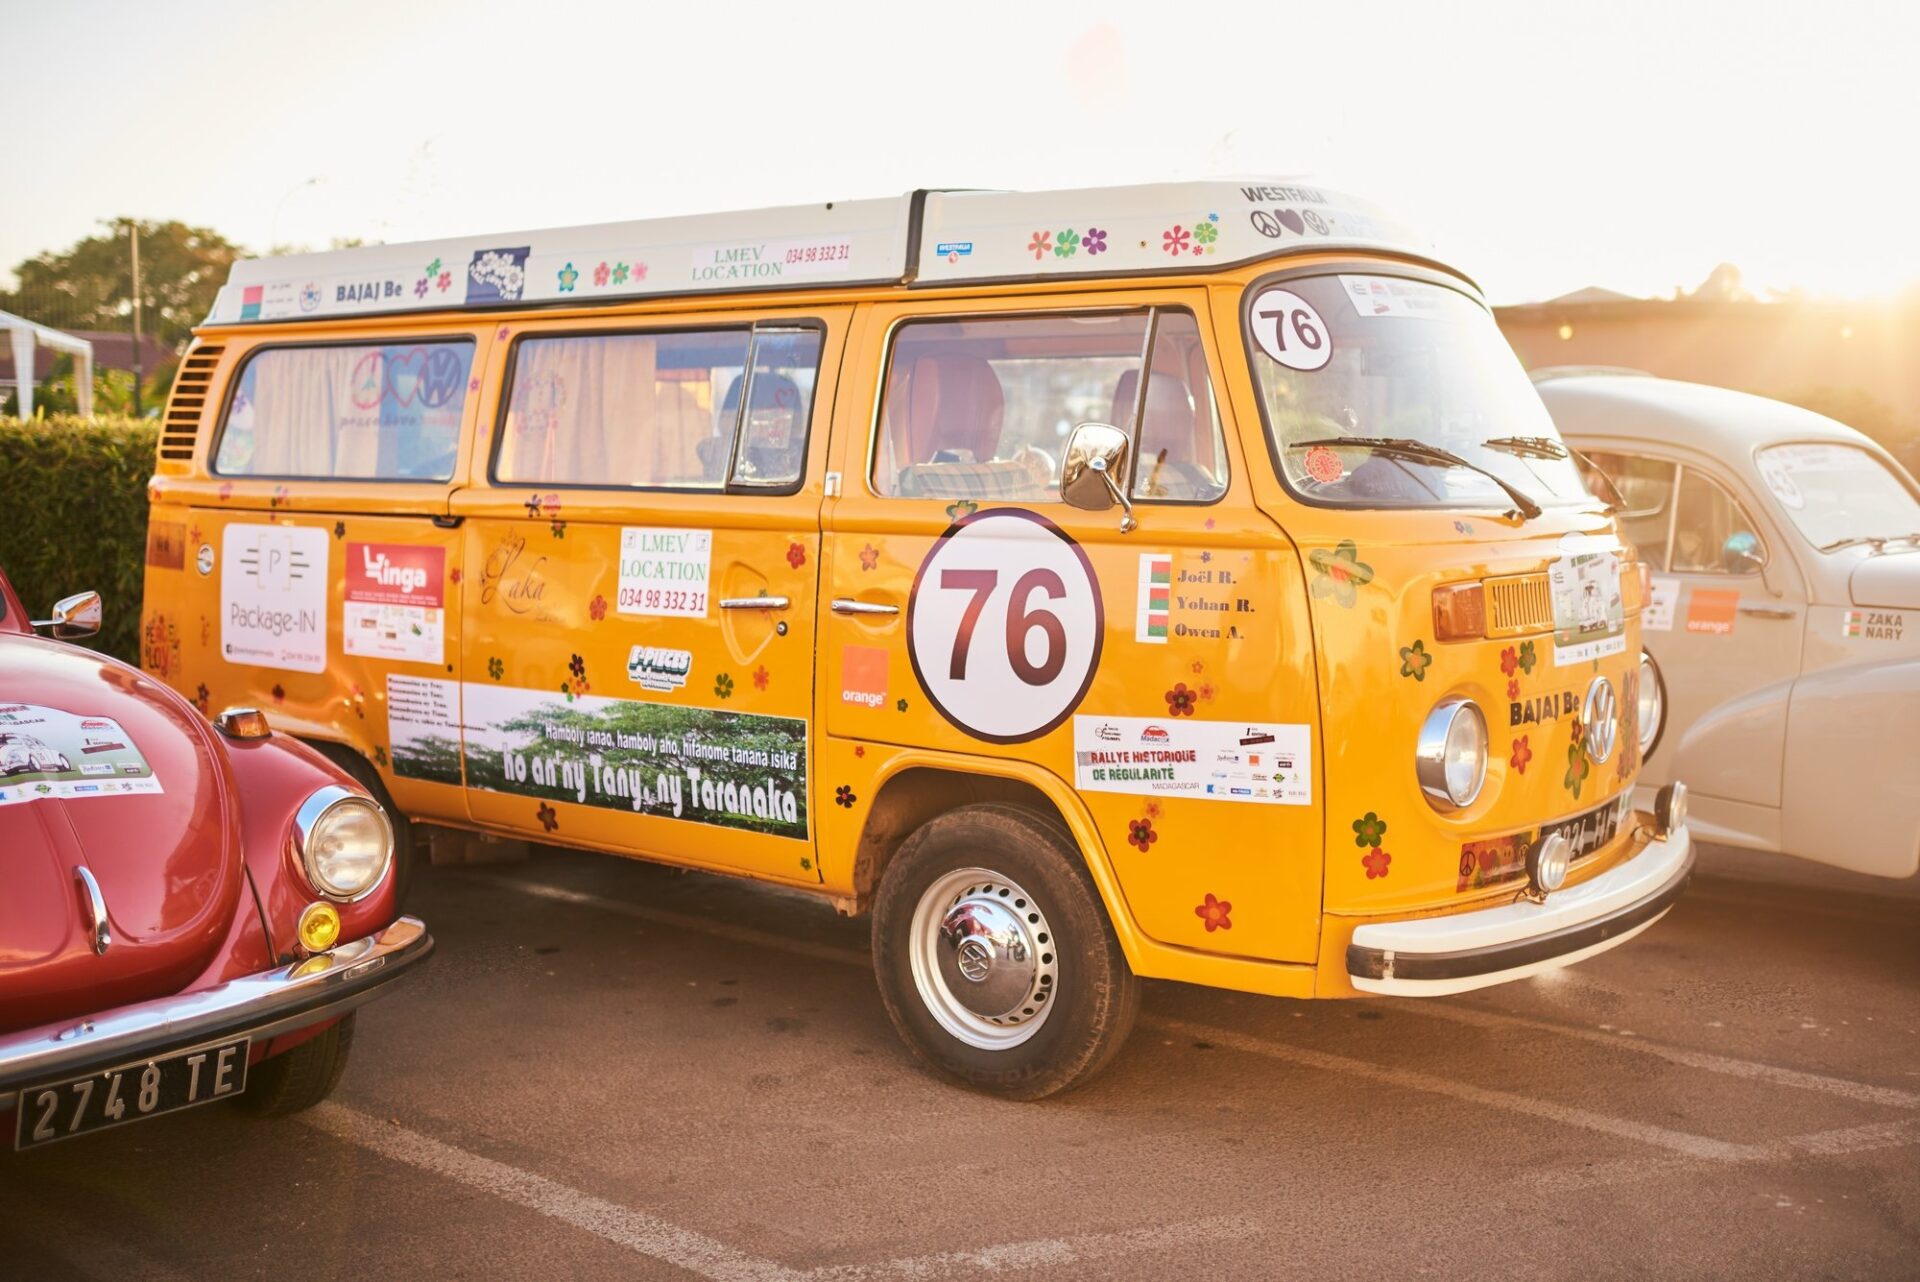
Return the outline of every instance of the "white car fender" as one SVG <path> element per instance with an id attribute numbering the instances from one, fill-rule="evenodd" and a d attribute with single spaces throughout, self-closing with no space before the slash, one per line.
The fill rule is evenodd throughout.
<path id="1" fill-rule="evenodd" d="M 1795 684 L 1787 727 L 1781 848 L 1832 865 L 1882 877 L 1907 877 L 1920 870 L 1920 773 L 1912 764 L 1920 745 L 1920 659 L 1894 662 L 1852 664 L 1802 675 Z"/>

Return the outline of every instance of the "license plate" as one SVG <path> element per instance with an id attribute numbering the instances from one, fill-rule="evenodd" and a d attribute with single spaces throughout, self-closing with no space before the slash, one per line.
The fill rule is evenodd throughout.
<path id="1" fill-rule="evenodd" d="M 1464 893 L 1524 878 L 1527 855 L 1539 844 L 1555 833 L 1564 834 L 1572 847 L 1570 863 L 1592 854 L 1616 838 L 1631 807 L 1631 793 L 1623 793 L 1613 801 L 1579 815 L 1545 824 L 1539 829 L 1463 843 L 1456 890 Z"/>
<path id="2" fill-rule="evenodd" d="M 1556 833 L 1564 834 L 1572 847 L 1571 859 L 1577 860 L 1594 852 L 1610 842 L 1618 834 L 1623 819 L 1630 810 L 1631 793 L 1624 793 L 1614 802 L 1578 816 L 1544 825 L 1538 835 L 1541 841 Z"/>
<path id="3" fill-rule="evenodd" d="M 249 1036 L 177 1051 L 61 1082 L 27 1087 L 19 1092 L 16 1105 L 16 1149 L 25 1149 L 241 1094 L 246 1087 Z"/>

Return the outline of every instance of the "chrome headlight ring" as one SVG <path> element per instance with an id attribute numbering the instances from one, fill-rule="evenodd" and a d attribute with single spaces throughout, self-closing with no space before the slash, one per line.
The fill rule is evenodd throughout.
<path id="1" fill-rule="evenodd" d="M 383 809 L 371 797 L 338 785 L 328 784 L 311 793 L 296 812 L 290 838 L 292 854 L 311 888 L 324 898 L 340 903 L 354 903 L 372 893 L 387 875 L 393 864 L 394 842 L 392 827 Z"/>
<path id="2" fill-rule="evenodd" d="M 1660 742 L 1664 729 L 1666 694 L 1664 679 L 1659 666 L 1650 653 L 1643 650 L 1640 655 L 1638 689 L 1638 730 L 1640 757 L 1643 763 L 1650 757 Z"/>
<path id="3" fill-rule="evenodd" d="M 1481 793 L 1487 776 L 1489 735 L 1485 715 L 1473 700 L 1453 694 L 1437 703 L 1421 727 L 1416 747 L 1415 764 L 1417 781 L 1430 804 L 1444 813 L 1470 807 Z"/>

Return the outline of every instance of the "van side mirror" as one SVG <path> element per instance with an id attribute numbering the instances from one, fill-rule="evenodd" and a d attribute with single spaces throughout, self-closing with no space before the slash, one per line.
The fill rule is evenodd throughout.
<path id="1" fill-rule="evenodd" d="M 1723 545 L 1722 556 L 1724 569 L 1727 573 L 1744 575 L 1761 572 L 1764 562 L 1757 537 L 1749 532 L 1738 532 L 1728 538 Z"/>
<path id="2" fill-rule="evenodd" d="M 71 640 L 94 635 L 100 630 L 103 612 L 103 603 L 99 592 L 88 591 L 66 597 L 54 604 L 51 619 L 33 621 L 32 626 L 36 629 L 50 629 L 50 635 L 56 639 Z"/>
<path id="3" fill-rule="evenodd" d="M 1127 434 L 1119 428 L 1106 423 L 1086 422 L 1076 425 L 1068 439 L 1063 456 L 1059 484 L 1061 499 L 1072 507 L 1089 511 L 1104 511 L 1117 503 L 1125 513 L 1119 527 L 1124 534 L 1137 527 L 1130 499 L 1119 479 L 1127 475 L 1126 466 L 1131 443 Z"/>

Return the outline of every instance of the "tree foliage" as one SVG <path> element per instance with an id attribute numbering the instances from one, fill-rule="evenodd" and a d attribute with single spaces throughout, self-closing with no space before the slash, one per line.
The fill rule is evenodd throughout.
<path id="1" fill-rule="evenodd" d="M 143 330 L 177 349 L 208 311 L 242 249 L 211 229 L 191 226 L 176 220 L 152 221 L 121 218 L 102 221 L 102 232 L 82 239 L 65 250 L 45 252 L 16 265 L 17 289 L 0 293 L 0 308 L 61 329 L 127 330 L 132 298 L 129 230 L 136 224 L 139 230 Z"/>

